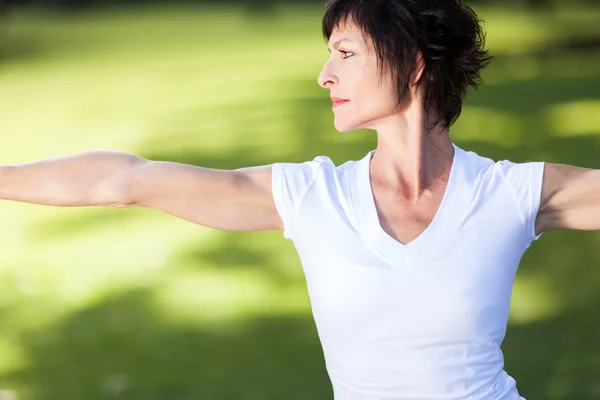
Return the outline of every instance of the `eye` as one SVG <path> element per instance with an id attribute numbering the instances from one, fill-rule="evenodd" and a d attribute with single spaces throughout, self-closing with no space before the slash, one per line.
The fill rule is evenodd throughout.
<path id="1" fill-rule="evenodd" d="M 353 55 L 355 54 L 353 53 L 348 51 L 340 50 L 339 49 L 340 53 L 344 54 L 344 57 L 341 58 L 346 59 L 352 56 Z"/>

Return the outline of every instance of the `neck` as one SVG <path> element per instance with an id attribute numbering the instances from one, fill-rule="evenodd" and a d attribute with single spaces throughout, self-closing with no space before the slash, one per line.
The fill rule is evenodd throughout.
<path id="1" fill-rule="evenodd" d="M 419 107 L 409 107 L 400 115 L 396 114 L 376 128 L 378 137 L 378 146 L 371 162 L 371 168 L 372 182 L 384 190 L 391 190 L 406 199 L 414 202 L 418 201 L 424 193 L 448 178 L 454 155 L 454 148 L 447 129 L 436 128 L 429 131 L 424 113 Z"/>

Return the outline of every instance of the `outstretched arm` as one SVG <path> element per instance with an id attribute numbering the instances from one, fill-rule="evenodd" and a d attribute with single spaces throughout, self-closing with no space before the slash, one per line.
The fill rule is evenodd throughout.
<path id="1" fill-rule="evenodd" d="M 126 152 L 111 150 L 93 150 L 75 154 L 45 159 L 28 163 L 4 165 L 0 165 L 0 199 L 54 206 L 74 207 L 83 206 L 121 206 L 123 197 L 126 172 L 139 162 L 141 158 Z"/>
<path id="2" fill-rule="evenodd" d="M 271 186 L 271 165 L 251 167 L 234 170 L 220 170 L 164 161 L 153 161 L 124 152 L 109 150 L 96 150 L 23 164 L 0 166 L 0 199 L 56 206 L 151 207 L 200 225 L 223 230 L 238 231 L 265 230 L 283 230 L 283 225 L 275 206 Z"/>
<path id="3" fill-rule="evenodd" d="M 229 170 L 212 169 L 179 163 L 141 159 L 126 175 L 126 190 L 124 203 L 130 206 L 138 206 L 151 207 L 197 224 L 221 230 L 236 231 L 271 230 L 283 230 L 283 225 L 275 206 L 272 191 L 272 166 L 268 165 Z"/>
<path id="4" fill-rule="evenodd" d="M 555 229 L 590 230 L 600 230 L 600 170 L 578 167 L 569 165 L 546 163 L 544 169 L 544 174 L 539 211 L 536 220 L 536 234 Z"/>

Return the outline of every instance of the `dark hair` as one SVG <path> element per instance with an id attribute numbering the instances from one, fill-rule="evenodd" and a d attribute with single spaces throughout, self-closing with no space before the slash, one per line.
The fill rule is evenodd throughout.
<path id="1" fill-rule="evenodd" d="M 462 105 L 468 86 L 475 88 L 481 83 L 480 71 L 490 63 L 493 57 L 484 49 L 485 35 L 475 12 L 460 0 L 327 0 L 322 23 L 323 35 L 328 42 L 334 28 L 346 22 L 351 22 L 357 25 L 371 40 L 376 51 L 381 73 L 389 66 L 393 79 L 397 82 L 399 106 L 406 99 L 409 93 L 408 88 L 411 78 L 416 70 L 418 52 L 422 54 L 425 66 L 419 84 L 424 89 L 424 107 L 428 113 L 434 113 L 431 129 L 442 122 L 444 128 L 448 128 L 456 121 L 462 110 Z"/>

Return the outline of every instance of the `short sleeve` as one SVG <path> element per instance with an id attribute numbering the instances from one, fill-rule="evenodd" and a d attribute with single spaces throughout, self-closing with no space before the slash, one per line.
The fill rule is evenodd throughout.
<path id="1" fill-rule="evenodd" d="M 537 162 L 515 163 L 505 160 L 496 163 L 496 167 L 502 175 L 505 181 L 510 187 L 520 213 L 521 218 L 529 238 L 532 241 L 539 239 L 540 235 L 535 235 L 535 223 L 540 204 L 544 169 L 544 162 Z"/>
<path id="2" fill-rule="evenodd" d="M 301 163 L 274 163 L 272 166 L 272 189 L 274 202 L 284 226 L 283 236 L 287 239 L 291 239 L 298 210 L 312 185 L 315 181 L 320 167 L 322 163 L 322 157 L 316 157 L 313 161 L 309 161 Z"/>

